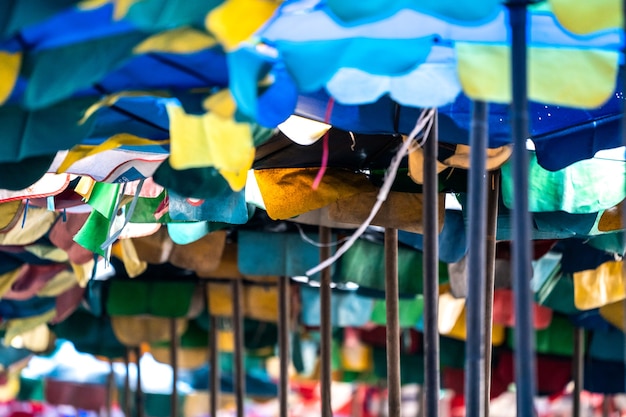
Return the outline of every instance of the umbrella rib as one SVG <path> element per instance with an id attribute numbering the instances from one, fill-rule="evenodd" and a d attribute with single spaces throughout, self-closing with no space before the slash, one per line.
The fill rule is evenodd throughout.
<path id="1" fill-rule="evenodd" d="M 204 83 L 208 83 L 212 81 L 208 79 L 201 73 L 180 64 L 174 61 L 168 59 L 163 56 L 154 54 L 148 55 L 155 60 L 167 65 L 178 70 L 195 78 Z"/>

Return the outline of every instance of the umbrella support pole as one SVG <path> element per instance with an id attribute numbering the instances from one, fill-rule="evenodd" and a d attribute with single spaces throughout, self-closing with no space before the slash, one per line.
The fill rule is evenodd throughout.
<path id="1" fill-rule="evenodd" d="M 332 333 L 331 310 L 331 270 L 329 266 L 321 271 L 320 300 L 320 306 L 321 358 L 320 382 L 321 390 L 321 417 L 332 417 L 331 400 L 331 385 L 332 381 L 331 356 L 331 343 Z M 320 226 L 319 230 L 320 242 L 320 261 L 323 261 L 330 257 L 330 249 L 331 231 L 329 227 Z"/>
<path id="2" fill-rule="evenodd" d="M 207 310 L 209 317 L 208 347 L 209 351 L 209 379 L 208 383 L 209 391 L 209 416 L 214 417 L 217 415 L 219 395 L 220 391 L 220 372 L 218 360 L 219 354 L 218 349 L 217 326 L 217 319 L 215 315 L 211 314 L 210 299 L 208 292 L 209 286 L 207 282 L 205 293 Z"/>
<path id="3" fill-rule="evenodd" d="M 113 393 L 115 385 L 115 377 L 113 363 L 112 359 L 109 358 L 109 369 L 110 367 L 109 373 L 107 379 L 106 404 L 106 412 L 107 417 L 112 417 L 113 399 Z"/>
<path id="4" fill-rule="evenodd" d="M 485 347 L 484 342 L 485 332 L 486 250 L 487 216 L 486 209 L 487 204 L 486 157 L 488 127 L 487 123 L 488 107 L 487 103 L 475 100 L 472 104 L 472 116 L 470 140 L 470 165 L 468 183 L 468 212 L 469 218 L 468 233 L 469 247 L 468 260 L 467 295 L 466 306 L 467 312 L 466 321 L 467 333 L 465 371 L 465 390 L 466 412 L 467 417 L 484 417 L 485 373 Z"/>
<path id="5" fill-rule="evenodd" d="M 512 82 L 511 125 L 513 149 L 512 162 L 512 173 L 514 188 L 514 197 L 512 228 L 512 268 L 514 299 L 514 312 L 516 320 L 515 335 L 515 373 L 517 417 L 532 417 L 536 414 L 534 409 L 535 381 L 534 332 L 531 315 L 532 307 L 532 295 L 530 285 L 532 275 L 530 235 L 531 218 L 529 213 L 528 190 L 528 175 L 529 165 L 526 144 L 529 129 L 527 83 L 527 0 L 512 0 L 507 3 L 509 10 L 509 22 L 511 30 L 511 78 Z"/>
<path id="6" fill-rule="evenodd" d="M 385 287 L 386 309 L 386 320 L 387 370 L 388 406 L 388 416 L 401 416 L 401 396 L 400 355 L 400 335 L 399 312 L 398 264 L 398 229 L 386 228 L 384 238 L 385 262 Z"/>
<path id="7" fill-rule="evenodd" d="M 492 350 L 493 310 L 495 275 L 496 242 L 497 226 L 498 207 L 500 184 L 500 170 L 488 174 L 489 183 L 487 195 L 487 220 L 486 253 L 486 275 L 485 296 L 484 344 L 485 360 L 484 364 L 485 368 L 484 415 L 489 416 L 491 386 Z"/>
<path id="8" fill-rule="evenodd" d="M 136 382 L 135 399 L 136 415 L 139 417 L 144 417 L 144 412 L 143 395 L 141 377 L 141 364 L 140 366 L 141 358 L 141 348 L 138 346 L 134 348 L 136 360 L 137 376 Z"/>
<path id="9" fill-rule="evenodd" d="M 124 355 L 125 374 L 124 385 L 124 398 L 123 411 L 125 416 L 131 416 L 131 391 L 130 386 L 129 361 L 130 363 L 129 354 L 129 350 L 130 349 L 126 348 Z"/>
<path id="10" fill-rule="evenodd" d="M 235 391 L 236 413 L 237 417 L 244 417 L 245 413 L 244 407 L 245 387 L 244 364 L 243 316 L 242 306 L 243 302 L 242 298 L 243 288 L 243 284 L 241 279 L 235 279 L 232 281 L 233 311 L 234 349 L 234 353 Z"/>
<path id="11" fill-rule="evenodd" d="M 178 369 L 178 348 L 179 342 L 176 329 L 177 325 L 177 320 L 174 318 L 170 318 L 169 322 L 170 332 L 170 361 L 172 369 L 172 388 L 170 402 L 171 411 L 170 414 L 171 417 L 178 417 L 178 395 L 177 391 Z"/>
<path id="12" fill-rule="evenodd" d="M 610 415 L 611 401 L 611 395 L 607 394 L 604 394 L 602 400 L 602 417 L 609 417 Z"/>
<path id="13" fill-rule="evenodd" d="M 576 327 L 574 330 L 574 341 L 573 339 L 574 346 L 572 371 L 574 382 L 574 387 L 572 395 L 573 397 L 573 408 L 572 417 L 581 417 L 582 413 L 581 402 L 581 394 L 583 386 L 584 370 L 584 329 Z"/>
<path id="14" fill-rule="evenodd" d="M 289 288 L 289 278 L 286 276 L 279 276 L 279 324 L 278 328 L 279 334 L 279 371 L 280 375 L 279 382 L 279 417 L 288 417 L 289 405 L 289 366 L 291 362 L 289 344 L 290 328 L 289 311 L 290 313 L 289 302 L 290 293 Z"/>
<path id="15" fill-rule="evenodd" d="M 438 179 L 436 167 L 437 162 L 438 134 L 438 116 L 435 110 L 433 123 L 429 136 L 424 145 L 424 178 L 423 191 L 425 204 L 424 211 L 424 248 L 423 277 L 424 299 L 424 347 L 425 353 L 424 357 L 425 379 L 424 385 L 425 393 L 425 412 L 424 417 L 439 417 L 439 399 L 440 379 L 439 358 L 438 305 L 439 293 L 438 280 L 438 232 Z"/>

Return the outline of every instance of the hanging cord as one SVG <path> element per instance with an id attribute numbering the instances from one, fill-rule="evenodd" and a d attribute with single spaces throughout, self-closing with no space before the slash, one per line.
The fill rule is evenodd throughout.
<path id="1" fill-rule="evenodd" d="M 435 109 L 424 109 L 420 115 L 413 130 L 411 132 L 392 160 L 390 166 L 385 175 L 384 182 L 377 196 L 377 199 L 368 217 L 350 237 L 345 244 L 340 247 L 334 255 L 306 272 L 307 277 L 313 275 L 328 267 L 337 261 L 355 242 L 366 230 L 386 199 L 397 174 L 400 163 L 414 142 L 419 133 L 423 131 L 422 140 L 417 143 L 421 145 L 428 136 L 434 119 Z"/>
<path id="2" fill-rule="evenodd" d="M 317 190 L 322 180 L 327 168 L 329 156 L 329 135 L 330 129 L 325 132 L 322 140 L 323 142 L 323 148 L 321 165 L 320 169 L 317 174 L 312 185 L 312 190 Z M 328 102 L 326 110 L 324 122 L 328 124 L 330 121 L 334 104 L 334 99 L 335 98 L 331 97 Z"/>
<path id="3" fill-rule="evenodd" d="M 307 243 L 320 248 L 323 247 L 332 247 L 337 246 L 347 241 L 348 237 L 343 238 L 339 240 L 325 244 L 320 243 L 315 241 L 306 235 L 304 231 L 300 225 L 296 223 L 297 224 L 295 224 L 303 241 L 307 242 Z"/>
<path id="4" fill-rule="evenodd" d="M 122 226 L 105 241 L 101 246 L 101 250 L 107 250 L 115 241 L 119 237 L 123 231 L 126 225 L 129 223 L 139 199 L 140 193 L 144 183 L 144 178 L 138 183 L 135 194 L 129 208 L 128 212 L 127 212 Z M 120 198 L 120 203 L 118 203 L 118 207 L 121 202 L 122 196 L 123 196 L 126 183 L 125 182 Z M 113 221 L 110 222 L 113 224 Z"/>

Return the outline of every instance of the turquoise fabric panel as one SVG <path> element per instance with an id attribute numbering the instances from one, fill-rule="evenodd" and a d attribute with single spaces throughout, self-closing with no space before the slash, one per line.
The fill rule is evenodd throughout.
<path id="1" fill-rule="evenodd" d="M 354 291 L 333 291 L 331 299 L 331 322 L 334 327 L 360 327 L 369 322 L 375 300 L 357 295 Z M 311 287 L 303 284 L 300 288 L 302 307 L 301 318 L 304 325 L 315 327 L 320 326 L 321 311 L 320 308 L 320 289 L 316 287 Z"/>
<path id="2" fill-rule="evenodd" d="M 304 276 L 307 270 L 317 265 L 320 261 L 319 248 L 303 240 L 299 234 L 291 233 L 279 233 L 248 231 L 241 230 L 238 234 L 238 263 L 241 273 L 248 275 Z M 311 234 L 310 238 L 315 241 L 319 241 L 318 236 Z M 337 237 L 333 236 L 330 241 L 335 241 Z"/>
<path id="3" fill-rule="evenodd" d="M 534 212 L 545 212 L 564 211 L 570 213 L 594 213 L 615 206 L 625 198 L 625 187 L 626 167 L 623 162 L 604 159 L 589 159 L 580 161 L 558 171 L 553 172 L 540 167 L 535 152 L 530 152 L 529 181 L 529 211 Z M 504 203 L 509 208 L 513 207 L 514 191 L 510 160 L 502 166 L 502 195 Z"/>

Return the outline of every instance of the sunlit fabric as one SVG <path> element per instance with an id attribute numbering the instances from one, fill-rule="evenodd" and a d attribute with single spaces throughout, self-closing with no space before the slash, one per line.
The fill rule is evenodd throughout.
<path id="1" fill-rule="evenodd" d="M 481 22 L 497 12 L 499 2 L 495 0 L 463 1 L 415 0 L 395 0 L 391 1 L 381 0 L 355 1 L 329 0 L 328 7 L 339 19 L 352 24 L 358 23 L 376 18 L 387 17 L 402 9 L 411 9 L 437 16 L 448 21 Z"/>
<path id="2" fill-rule="evenodd" d="M 450 22 L 437 13 L 431 14 L 406 3 L 393 12 L 347 23 L 336 18 L 329 3 L 300 1 L 288 3 L 279 9 L 277 16 L 258 32 L 258 37 L 276 51 L 272 52 L 285 64 L 301 92 L 310 93 L 325 87 L 343 103 L 369 103 L 388 92 L 402 104 L 423 107 L 433 105 L 433 95 L 416 94 L 397 97 L 400 88 L 382 77 L 391 77 L 401 85 L 405 77 L 411 77 L 410 86 L 415 88 L 422 72 L 428 73 L 428 66 L 434 64 L 438 70 L 445 64 L 457 65 L 463 90 L 473 98 L 499 102 L 509 102 L 507 85 L 509 73 L 506 69 L 508 51 L 507 14 L 502 6 L 494 8 L 489 17 L 479 22 L 454 20 Z M 530 14 L 529 64 L 530 78 L 530 98 L 545 103 L 594 107 L 606 101 L 614 86 L 620 40 L 616 30 L 578 37 L 564 30 L 549 12 L 538 11 Z M 445 88 L 435 91 L 437 105 L 443 105 L 443 97 L 453 100 L 454 96 Z M 586 86 L 585 94 L 579 89 L 572 89 L 569 81 L 574 78 L 587 79 L 577 85 Z M 366 95 L 350 85 L 362 84 L 373 86 L 372 94 Z M 453 85 L 458 82 L 456 73 L 449 71 L 449 80 L 442 85 Z M 328 84 L 335 75 L 345 82 Z M 351 80 L 345 74 L 353 72 L 359 76 Z"/>
<path id="3" fill-rule="evenodd" d="M 624 188 L 626 170 L 623 161 L 611 161 L 596 159 L 583 160 L 575 163 L 561 170 L 553 172 L 546 170 L 539 166 L 535 156 L 530 154 L 529 189 L 530 211 L 535 212 L 565 211 L 571 213 L 588 213 L 597 212 L 615 206 L 625 198 Z M 504 202 L 509 208 L 513 207 L 515 191 L 511 175 L 511 165 L 508 163 L 502 166 L 502 193 Z"/>
<path id="4" fill-rule="evenodd" d="M 551 9 L 559 21 L 566 29 L 579 34 L 586 34 L 597 31 L 607 29 L 622 27 L 622 3 L 618 0 L 548 0 Z"/>

